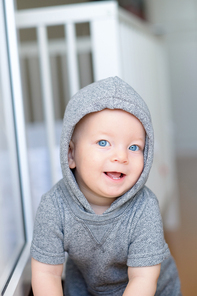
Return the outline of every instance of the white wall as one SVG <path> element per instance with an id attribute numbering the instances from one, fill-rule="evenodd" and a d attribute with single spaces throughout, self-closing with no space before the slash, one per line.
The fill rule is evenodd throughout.
<path id="1" fill-rule="evenodd" d="M 165 33 L 166 46 L 168 54 L 168 58 L 170 74 L 170 79 L 172 102 L 174 122 L 174 126 L 176 149 L 177 154 L 182 156 L 193 155 L 197 155 L 197 133 L 195 132 L 197 124 L 197 117 L 196 113 L 197 109 L 197 46 L 197 0 L 147 0 L 147 14 L 149 21 L 161 29 Z"/>

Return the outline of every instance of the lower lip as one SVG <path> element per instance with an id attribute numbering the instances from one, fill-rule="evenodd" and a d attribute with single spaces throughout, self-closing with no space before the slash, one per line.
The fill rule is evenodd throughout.
<path id="1" fill-rule="evenodd" d="M 121 182 L 125 179 L 126 175 L 124 175 L 121 177 L 117 179 L 114 179 L 110 177 L 106 174 L 104 172 L 104 174 L 107 178 L 109 180 L 116 183 L 120 183 Z"/>

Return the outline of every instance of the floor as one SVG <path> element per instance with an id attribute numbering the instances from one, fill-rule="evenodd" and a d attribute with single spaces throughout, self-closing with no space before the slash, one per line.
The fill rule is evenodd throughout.
<path id="1" fill-rule="evenodd" d="M 177 167 L 179 187 L 180 199 L 180 207 L 181 223 L 180 228 L 175 231 L 171 232 L 166 232 L 165 235 L 173 256 L 174 256 L 178 269 L 181 281 L 182 289 L 183 296 L 197 296 L 197 157 L 193 158 L 179 158 L 177 161 Z"/>

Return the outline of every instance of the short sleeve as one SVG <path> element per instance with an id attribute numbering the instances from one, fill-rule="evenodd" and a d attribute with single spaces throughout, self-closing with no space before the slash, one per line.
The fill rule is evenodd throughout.
<path id="1" fill-rule="evenodd" d="M 127 261 L 127 265 L 133 267 L 148 266 L 152 266 L 160 263 L 171 254 L 170 253 L 168 246 L 165 241 L 163 231 L 163 225 L 161 216 L 158 202 L 155 196 L 146 188 L 147 194 L 146 201 L 143 205 L 141 211 L 136 215 L 138 220 L 132 235 L 131 243 L 129 247 L 129 252 Z"/>
<path id="2" fill-rule="evenodd" d="M 65 255 L 63 241 L 63 229 L 61 220 L 61 216 L 60 212 L 54 191 L 53 194 L 49 193 L 43 196 L 37 211 L 34 226 L 33 238 L 31 248 L 31 256 L 38 261 L 43 263 L 50 264 L 62 264 L 65 260 Z"/>

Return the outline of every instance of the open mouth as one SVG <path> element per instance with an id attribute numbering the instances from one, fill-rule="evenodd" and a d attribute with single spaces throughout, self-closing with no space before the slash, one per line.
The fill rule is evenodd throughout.
<path id="1" fill-rule="evenodd" d="M 125 174 L 118 172 L 104 172 L 107 176 L 114 180 L 118 180 L 124 177 L 125 175 Z"/>

